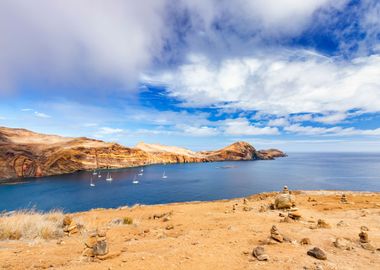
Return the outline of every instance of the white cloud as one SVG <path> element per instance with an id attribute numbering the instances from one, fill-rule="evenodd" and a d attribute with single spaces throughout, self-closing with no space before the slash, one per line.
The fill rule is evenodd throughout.
<path id="1" fill-rule="evenodd" d="M 196 127 L 192 126 L 179 126 L 180 130 L 181 128 L 183 132 L 184 133 L 180 132 L 184 135 L 197 136 L 211 136 L 218 135 L 219 133 L 218 129 L 216 128 L 205 126 Z"/>
<path id="2" fill-rule="evenodd" d="M 124 0 L 103 1 L 99 0 L 60 0 L 56 1 L 44 0 L 27 1 L 21 0 L 5 0 L 0 2 L 0 16 L 1 20 L 0 31 L 0 78 L 7 82 L 23 78 L 49 79 L 51 81 L 65 82 L 68 77 L 78 81 L 93 78 L 107 79 L 128 85 L 136 82 L 140 71 L 151 64 L 153 58 L 159 56 L 166 33 L 163 16 L 166 0 L 148 0 L 144 1 Z"/>
<path id="3" fill-rule="evenodd" d="M 353 128 L 354 127 L 345 128 L 338 126 L 326 128 L 326 127 L 303 126 L 299 124 L 295 124 L 284 128 L 285 131 L 292 133 L 304 135 L 323 135 L 346 136 L 363 135 L 370 136 L 380 136 L 380 128 L 374 129 L 370 129 L 366 130 Z"/>
<path id="4" fill-rule="evenodd" d="M 98 134 L 102 135 L 106 135 L 122 133 L 123 131 L 123 129 L 117 128 L 105 127 L 101 127 L 98 132 Z"/>
<path id="5" fill-rule="evenodd" d="M 297 52 L 283 52 L 276 55 L 261 57 L 248 57 L 228 59 L 224 60 L 219 64 L 200 57 L 180 67 L 176 71 L 166 73 L 161 77 L 155 77 L 154 81 L 159 81 L 168 86 L 171 95 L 184 101 L 184 105 L 193 107 L 212 106 L 235 108 L 245 110 L 256 110 L 273 115 L 283 115 L 301 113 L 315 113 L 328 114 L 333 111 L 337 115 L 319 119 L 325 121 L 333 120 L 341 117 L 344 112 L 354 109 L 360 109 L 365 112 L 380 112 L 380 80 L 380 55 L 358 58 L 348 61 L 331 59 L 302 51 Z"/>
<path id="6" fill-rule="evenodd" d="M 51 118 L 51 116 L 47 115 L 47 114 L 36 111 L 35 110 L 34 114 L 36 117 L 43 118 Z"/>
<path id="7" fill-rule="evenodd" d="M 303 114 L 299 115 L 293 115 L 290 117 L 292 121 L 297 122 L 311 121 L 313 118 L 312 114 Z"/>
<path id="8" fill-rule="evenodd" d="M 285 126 L 289 125 L 289 121 L 284 117 L 280 118 L 278 118 L 269 120 L 267 125 L 270 126 L 277 126 L 282 127 L 280 126 Z"/>
<path id="9" fill-rule="evenodd" d="M 347 114 L 342 112 L 337 112 L 339 113 L 333 113 L 318 117 L 314 117 L 313 120 L 314 122 L 318 122 L 328 124 L 334 124 L 339 123 L 346 119 L 348 115 Z"/>
<path id="10" fill-rule="evenodd" d="M 30 111 L 34 111 L 32 109 L 28 108 L 24 108 L 20 110 L 24 112 Z"/>
<path id="11" fill-rule="evenodd" d="M 243 118 L 239 118 L 237 119 L 231 119 L 225 120 L 221 122 L 223 125 L 222 127 L 224 131 L 224 134 L 229 135 L 254 136 L 257 135 L 276 135 L 280 133 L 276 127 L 258 127 L 251 125 L 247 119 Z"/>

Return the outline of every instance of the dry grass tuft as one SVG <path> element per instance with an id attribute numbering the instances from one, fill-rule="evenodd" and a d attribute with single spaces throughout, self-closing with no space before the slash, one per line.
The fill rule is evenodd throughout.
<path id="1" fill-rule="evenodd" d="M 63 222 L 64 214 L 60 211 L 53 211 L 46 213 L 42 213 L 32 210 L 25 211 L 18 211 L 6 216 L 0 216 L 0 240 L 14 240 L 25 239 L 29 240 L 38 239 L 55 239 L 63 236 Z"/>

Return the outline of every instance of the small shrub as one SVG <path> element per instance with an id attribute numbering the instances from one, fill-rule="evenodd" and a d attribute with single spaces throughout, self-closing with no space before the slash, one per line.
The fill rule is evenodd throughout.
<path id="1" fill-rule="evenodd" d="M 60 211 L 54 211 L 46 213 L 42 213 L 31 210 L 26 211 L 18 211 L 10 215 L 4 216 L 0 216 L 0 240 L 13 240 L 26 239 L 30 240 L 37 239 L 55 239 L 63 236 L 63 220 L 64 214 Z"/>
<path id="2" fill-rule="evenodd" d="M 127 224 L 128 225 L 133 224 L 133 219 L 130 217 L 124 217 L 123 220 L 123 224 Z"/>

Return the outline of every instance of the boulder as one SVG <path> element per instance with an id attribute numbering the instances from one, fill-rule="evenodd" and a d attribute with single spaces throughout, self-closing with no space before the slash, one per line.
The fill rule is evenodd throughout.
<path id="1" fill-rule="evenodd" d="M 327 258 L 326 253 L 321 249 L 317 247 L 314 247 L 314 248 L 307 251 L 307 255 L 308 255 L 320 260 L 326 260 Z"/>
<path id="2" fill-rule="evenodd" d="M 333 243 L 335 247 L 343 250 L 352 250 L 353 248 L 352 242 L 350 240 L 342 238 L 337 238 Z"/>
<path id="3" fill-rule="evenodd" d="M 262 261 L 267 261 L 269 260 L 269 256 L 266 254 L 265 253 L 264 247 L 260 246 L 256 246 L 258 247 L 254 248 L 252 254 L 257 260 Z"/>
<path id="4" fill-rule="evenodd" d="M 278 194 L 275 199 L 274 205 L 275 209 L 289 209 L 293 206 L 295 205 L 295 200 L 293 195 L 285 193 L 286 194 L 282 193 L 283 194 Z"/>

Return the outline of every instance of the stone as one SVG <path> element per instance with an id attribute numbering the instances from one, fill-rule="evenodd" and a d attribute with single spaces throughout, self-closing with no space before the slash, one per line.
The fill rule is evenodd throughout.
<path id="1" fill-rule="evenodd" d="M 243 211 L 247 211 L 245 212 L 250 211 L 253 209 L 252 207 L 244 206 L 243 209 Z"/>
<path id="2" fill-rule="evenodd" d="M 85 242 L 86 247 L 91 248 L 92 248 L 96 245 L 97 241 L 97 238 L 94 236 L 90 236 Z"/>
<path id="3" fill-rule="evenodd" d="M 165 229 L 167 230 L 171 230 L 175 228 L 174 227 L 173 225 L 169 225 L 168 226 L 167 225 Z"/>
<path id="4" fill-rule="evenodd" d="M 303 245 L 310 245 L 311 244 L 311 240 L 308 238 L 303 238 L 302 240 L 301 238 L 300 244 Z"/>
<path id="5" fill-rule="evenodd" d="M 301 218 L 301 214 L 297 211 L 292 212 L 288 213 L 288 217 L 294 220 L 299 220 Z"/>
<path id="6" fill-rule="evenodd" d="M 307 255 L 308 255 L 320 260 L 326 260 L 327 258 L 327 257 L 324 251 L 321 249 L 317 247 L 314 247 L 314 248 L 307 251 Z"/>
<path id="7" fill-rule="evenodd" d="M 333 243 L 335 247 L 343 250 L 352 250 L 353 248 L 352 242 L 350 240 L 342 238 L 336 238 L 336 239 Z"/>
<path id="8" fill-rule="evenodd" d="M 82 254 L 82 256 L 89 257 L 93 257 L 95 256 L 94 253 L 93 249 L 91 248 L 86 247 L 83 251 Z"/>
<path id="9" fill-rule="evenodd" d="M 360 230 L 361 228 L 361 231 L 369 231 L 369 228 L 365 226 L 361 226 Z"/>
<path id="10" fill-rule="evenodd" d="M 293 196 L 290 194 L 284 193 L 286 194 L 281 193 L 283 194 L 278 194 L 275 199 L 274 205 L 275 209 L 288 209 L 295 205 L 295 201 L 294 196 Z"/>
<path id="11" fill-rule="evenodd" d="M 331 227 L 327 222 L 322 219 L 318 219 L 317 226 L 319 228 L 324 228 L 328 229 L 326 228 L 331 228 Z"/>
<path id="12" fill-rule="evenodd" d="M 268 207 L 264 205 L 261 205 L 259 209 L 259 212 L 266 212 L 268 209 Z"/>
<path id="13" fill-rule="evenodd" d="M 369 243 L 369 241 L 368 234 L 366 232 L 362 231 L 359 233 L 359 237 L 360 243 Z"/>
<path id="14" fill-rule="evenodd" d="M 279 215 L 281 217 L 285 217 L 285 214 L 280 212 Z"/>
<path id="15" fill-rule="evenodd" d="M 375 251 L 377 249 L 369 243 L 362 243 L 360 244 L 363 249 L 371 251 Z"/>
<path id="16" fill-rule="evenodd" d="M 102 229 L 98 229 L 97 232 L 97 236 L 100 237 L 106 237 L 106 230 Z"/>
<path id="17" fill-rule="evenodd" d="M 243 198 L 243 204 L 247 205 L 248 204 L 248 200 L 245 198 Z"/>
<path id="18" fill-rule="evenodd" d="M 276 226 L 274 224 L 271 229 L 271 238 L 277 241 L 278 242 L 282 243 L 284 239 L 283 238 L 283 237 L 279 232 Z"/>
<path id="19" fill-rule="evenodd" d="M 266 254 L 265 253 L 264 247 L 260 246 L 256 246 L 258 247 L 254 248 L 252 254 L 257 260 L 262 261 L 267 261 L 269 260 L 269 256 Z"/>
<path id="20" fill-rule="evenodd" d="M 347 198 L 345 194 L 342 194 L 341 198 L 340 199 L 341 203 L 348 203 Z"/>
<path id="21" fill-rule="evenodd" d="M 67 226 L 71 224 L 72 222 L 72 218 L 70 216 L 66 215 L 65 215 L 63 219 L 63 226 Z"/>
<path id="22" fill-rule="evenodd" d="M 163 220 L 163 222 L 167 222 L 170 221 L 170 217 L 164 217 Z"/>
<path id="23" fill-rule="evenodd" d="M 346 227 L 349 225 L 342 220 L 337 223 L 337 227 Z"/>
<path id="24" fill-rule="evenodd" d="M 294 223 L 295 221 L 288 216 L 284 217 L 281 221 L 280 219 L 280 222 L 287 223 Z"/>
<path id="25" fill-rule="evenodd" d="M 282 192 L 282 193 L 287 194 L 289 193 L 289 190 L 287 186 L 284 186 Z"/>
<path id="26" fill-rule="evenodd" d="M 105 255 L 109 252 L 108 247 L 108 245 L 106 241 L 104 240 L 102 241 L 97 241 L 96 245 L 93 248 L 93 252 L 95 256 L 101 255 L 99 256 Z"/>

